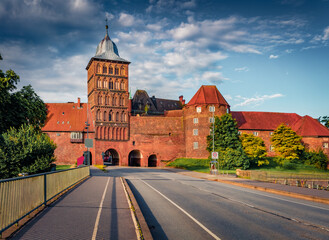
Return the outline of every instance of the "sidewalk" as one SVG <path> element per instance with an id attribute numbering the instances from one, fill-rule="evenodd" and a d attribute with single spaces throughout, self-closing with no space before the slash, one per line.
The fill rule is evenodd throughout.
<path id="1" fill-rule="evenodd" d="M 130 210 L 120 178 L 112 177 L 98 169 L 91 168 L 92 177 L 86 181 L 56 202 L 52 204 L 28 223 L 14 235 L 12 239 L 135 239 L 137 238 Z"/>
<path id="2" fill-rule="evenodd" d="M 263 182 L 246 179 L 223 175 L 212 175 L 204 173 L 190 171 L 181 169 L 173 168 L 163 168 L 166 170 L 170 171 L 184 175 L 193 177 L 203 179 L 225 183 L 247 188 L 268 192 L 291 197 L 318 202 L 322 203 L 329 204 L 329 191 L 312 189 L 285 185 L 266 182 Z"/>

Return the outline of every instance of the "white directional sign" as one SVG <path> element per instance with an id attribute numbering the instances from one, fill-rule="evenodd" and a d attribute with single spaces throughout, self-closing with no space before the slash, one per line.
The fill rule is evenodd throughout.
<path id="1" fill-rule="evenodd" d="M 218 152 L 212 152 L 212 159 L 218 159 Z"/>

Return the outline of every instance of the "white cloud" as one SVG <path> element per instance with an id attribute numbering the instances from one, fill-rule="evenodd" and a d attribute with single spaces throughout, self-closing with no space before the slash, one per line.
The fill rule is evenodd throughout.
<path id="1" fill-rule="evenodd" d="M 234 71 L 241 72 L 248 72 L 249 70 L 249 68 L 245 66 L 244 67 L 236 68 L 235 67 Z"/>
<path id="2" fill-rule="evenodd" d="M 322 39 L 324 41 L 328 40 L 329 38 L 329 26 L 324 29 L 324 33 Z"/>
<path id="3" fill-rule="evenodd" d="M 268 100 L 272 99 L 277 98 L 283 97 L 283 95 L 279 93 L 276 94 L 268 95 L 259 96 L 248 98 L 240 96 L 236 96 L 236 100 L 239 101 L 243 101 L 239 103 L 234 105 L 234 107 L 242 106 L 241 107 L 252 105 L 259 105 L 265 101 Z"/>
<path id="4" fill-rule="evenodd" d="M 133 26 L 136 22 L 136 21 L 133 15 L 128 14 L 124 13 L 121 13 L 118 20 L 119 24 L 123 26 L 128 27 Z"/>
<path id="5" fill-rule="evenodd" d="M 202 79 L 208 81 L 208 82 L 213 84 L 217 84 L 221 83 L 226 80 L 229 80 L 229 78 L 225 78 L 221 72 L 215 72 L 207 71 L 202 74 Z"/>
<path id="6" fill-rule="evenodd" d="M 269 57 L 269 59 L 276 59 L 280 56 L 276 55 L 271 54 Z"/>

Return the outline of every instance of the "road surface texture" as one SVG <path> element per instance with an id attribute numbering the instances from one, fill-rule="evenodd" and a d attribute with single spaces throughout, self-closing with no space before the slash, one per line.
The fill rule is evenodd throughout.
<path id="1" fill-rule="evenodd" d="M 120 178 L 115 177 L 111 177 L 107 174 L 95 169 L 90 169 L 93 176 L 56 202 L 52 204 L 14 235 L 12 239 L 46 240 L 51 239 L 62 240 L 66 239 L 70 240 L 97 239 L 137 239 L 135 229 L 128 204 Z"/>
<path id="2" fill-rule="evenodd" d="M 159 169 L 145 168 L 131 168 L 109 167 L 109 175 L 115 177 L 124 176 L 127 180 L 143 213 L 154 239 L 275 239 L 329 239 L 329 205 L 287 197 L 217 182 L 200 179 Z"/>

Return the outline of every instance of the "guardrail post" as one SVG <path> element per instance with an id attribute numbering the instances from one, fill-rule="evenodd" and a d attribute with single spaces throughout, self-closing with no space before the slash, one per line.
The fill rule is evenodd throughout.
<path id="1" fill-rule="evenodd" d="M 47 174 L 44 174 L 44 204 L 46 208 L 47 205 Z"/>

